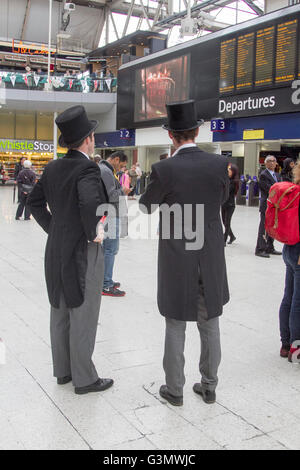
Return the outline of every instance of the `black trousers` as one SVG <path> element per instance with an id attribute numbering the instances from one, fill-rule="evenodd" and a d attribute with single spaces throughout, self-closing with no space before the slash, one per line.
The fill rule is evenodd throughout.
<path id="1" fill-rule="evenodd" d="M 20 195 L 20 199 L 19 206 L 18 206 L 16 214 L 16 218 L 20 218 L 22 215 L 25 207 L 25 212 L 24 216 L 25 219 L 29 219 L 31 214 L 29 207 L 27 206 L 27 202 L 28 194 L 22 193 Z"/>
<path id="2" fill-rule="evenodd" d="M 235 210 L 235 206 L 229 206 L 225 207 L 222 207 L 222 218 L 225 229 L 224 238 L 224 240 L 226 243 L 228 236 L 233 239 L 234 235 L 231 228 L 231 221 L 233 214 Z"/>
<path id="3" fill-rule="evenodd" d="M 265 229 L 265 212 L 260 212 L 260 223 L 258 233 L 257 243 L 255 253 L 261 252 L 265 252 L 269 253 L 273 251 L 274 249 L 274 239 L 270 237 L 267 233 Z"/>

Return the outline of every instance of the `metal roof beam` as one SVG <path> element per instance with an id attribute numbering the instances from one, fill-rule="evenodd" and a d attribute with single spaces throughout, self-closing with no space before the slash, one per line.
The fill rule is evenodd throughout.
<path id="1" fill-rule="evenodd" d="M 245 4 L 246 4 L 256 13 L 260 16 L 262 16 L 264 13 L 264 11 L 255 4 L 253 0 L 243 0 Z"/>
<path id="2" fill-rule="evenodd" d="M 210 7 L 214 7 L 210 9 L 210 10 L 219 8 L 230 3 L 234 0 L 226 0 L 224 1 L 219 3 L 218 1 L 214 0 L 204 0 L 206 1 L 202 2 L 191 8 L 191 13 L 194 17 L 193 13 L 195 13 L 204 9 L 205 8 Z M 160 28 L 165 27 L 169 24 L 171 24 L 175 21 L 179 20 L 187 15 L 187 10 L 178 13 L 160 21 L 156 23 L 155 27 L 159 27 Z"/>
<path id="3" fill-rule="evenodd" d="M 26 9 L 25 11 L 23 24 L 20 39 L 23 40 L 24 38 L 25 32 L 27 24 L 30 8 L 31 4 L 31 0 L 27 0 Z"/>

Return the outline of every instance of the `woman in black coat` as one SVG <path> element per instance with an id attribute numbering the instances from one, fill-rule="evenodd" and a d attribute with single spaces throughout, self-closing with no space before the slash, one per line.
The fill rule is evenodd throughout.
<path id="1" fill-rule="evenodd" d="M 235 197 L 238 191 L 239 185 L 239 174 L 237 166 L 229 162 L 228 169 L 228 174 L 230 181 L 229 193 L 229 197 L 226 202 L 222 206 L 222 218 L 225 229 L 224 237 L 224 241 L 225 247 L 227 241 L 228 235 L 230 238 L 228 244 L 232 244 L 236 238 L 233 233 L 231 229 L 231 221 L 235 208 Z"/>
<path id="2" fill-rule="evenodd" d="M 25 157 L 21 157 L 19 161 L 20 162 L 17 162 L 15 166 L 14 177 L 15 184 L 17 184 L 18 188 L 18 201 L 16 202 L 20 203 L 21 197 L 21 183 L 18 183 L 17 181 L 19 173 L 24 169 L 24 165 L 23 167 L 24 162 L 26 159 Z"/>
<path id="3" fill-rule="evenodd" d="M 283 162 L 283 169 L 281 173 L 282 181 L 286 181 L 291 182 L 293 181 L 293 176 L 292 172 L 295 165 L 295 163 L 293 159 L 291 158 L 286 158 Z"/>

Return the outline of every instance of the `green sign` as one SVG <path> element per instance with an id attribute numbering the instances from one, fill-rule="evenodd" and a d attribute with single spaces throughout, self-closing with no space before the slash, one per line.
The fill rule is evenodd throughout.
<path id="1" fill-rule="evenodd" d="M 39 153 L 44 152 L 53 153 L 54 149 L 54 145 L 53 142 L 47 141 L 40 141 L 22 140 L 0 139 L 0 151 L 5 152 L 25 152 L 23 151 L 31 152 L 35 152 Z"/>

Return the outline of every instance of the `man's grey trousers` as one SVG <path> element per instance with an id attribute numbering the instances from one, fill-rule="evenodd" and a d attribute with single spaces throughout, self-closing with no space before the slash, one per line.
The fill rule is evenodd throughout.
<path id="1" fill-rule="evenodd" d="M 67 308 L 63 294 L 61 297 L 60 307 L 57 309 L 51 306 L 51 316 L 50 327 L 54 375 L 56 377 L 72 376 L 73 385 L 76 387 L 82 387 L 95 383 L 99 378 L 95 367 L 92 361 L 92 357 L 94 350 L 100 308 L 101 298 L 101 286 L 103 285 L 104 267 L 103 247 L 97 243 L 88 243 L 87 256 L 88 261 L 87 266 L 84 302 L 79 308 Z"/>
<path id="2" fill-rule="evenodd" d="M 219 317 L 207 321 L 207 311 L 205 305 L 203 286 L 199 284 L 198 311 L 198 319 L 197 326 L 200 334 L 201 352 L 199 366 L 201 377 L 201 383 L 204 390 L 214 391 L 218 383 L 218 370 L 221 360 L 221 347 L 220 340 Z M 185 363 L 184 352 L 185 340 L 186 322 L 166 317 L 165 349 L 163 363 L 166 379 L 166 384 L 171 395 L 181 397 L 183 396 L 183 389 L 185 382 L 184 367 Z"/>

